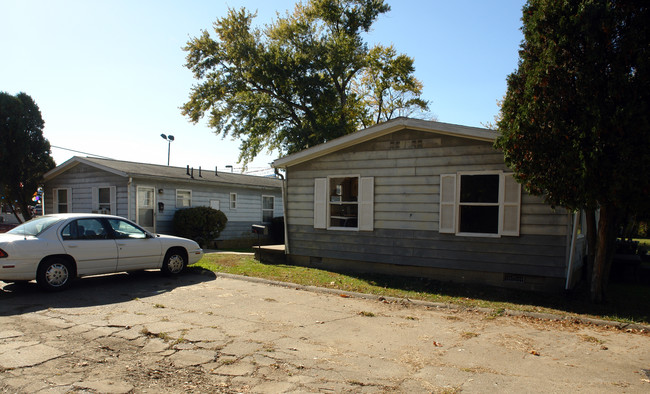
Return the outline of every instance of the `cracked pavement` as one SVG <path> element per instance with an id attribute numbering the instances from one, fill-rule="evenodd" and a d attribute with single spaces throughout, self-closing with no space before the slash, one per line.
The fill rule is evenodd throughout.
<path id="1" fill-rule="evenodd" d="M 343 296 L 218 276 L 213 273 L 193 271 L 178 278 L 165 278 L 155 271 L 101 276 L 78 279 L 66 293 L 44 293 L 33 282 L 23 286 L 0 283 L 0 391 L 34 393 L 96 392 L 103 393 L 188 392 L 324 392 L 404 392 L 413 393 L 450 392 L 611 392 L 646 393 L 650 388 L 650 335 L 588 325 L 489 315 L 482 313 L 428 307 Z"/>

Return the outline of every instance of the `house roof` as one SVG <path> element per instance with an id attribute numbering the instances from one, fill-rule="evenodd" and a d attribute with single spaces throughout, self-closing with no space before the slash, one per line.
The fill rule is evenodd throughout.
<path id="1" fill-rule="evenodd" d="M 165 180 L 173 180 L 197 183 L 218 184 L 225 184 L 252 187 L 281 188 L 281 180 L 274 178 L 231 173 L 219 171 L 216 176 L 214 170 L 202 169 L 200 177 L 198 168 L 193 168 L 193 178 L 187 174 L 187 168 L 116 160 L 99 158 L 75 156 L 48 172 L 44 176 L 45 181 L 49 181 L 64 172 L 80 164 L 84 164 L 93 167 L 124 177 L 145 178 Z"/>
<path id="2" fill-rule="evenodd" d="M 400 117 L 338 138 L 327 142 L 284 157 L 276 160 L 271 165 L 276 168 L 285 168 L 311 160 L 325 155 L 334 152 L 404 129 L 421 131 L 491 142 L 495 140 L 498 135 L 496 131 L 487 129 L 453 124 Z"/>

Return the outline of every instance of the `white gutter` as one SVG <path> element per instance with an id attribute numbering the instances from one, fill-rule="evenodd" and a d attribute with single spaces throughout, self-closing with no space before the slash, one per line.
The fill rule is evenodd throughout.
<path id="1" fill-rule="evenodd" d="M 131 217 L 131 193 L 132 177 L 129 177 L 127 185 L 127 219 L 132 220 L 133 220 Z"/>
<path id="2" fill-rule="evenodd" d="M 286 177 L 279 173 L 278 168 L 275 168 L 276 175 L 280 177 L 282 181 L 282 190 L 281 188 L 282 193 L 283 215 L 284 218 L 283 223 L 283 227 L 285 242 L 285 255 L 288 255 L 290 250 L 289 248 L 288 225 L 287 220 L 288 214 L 288 210 L 286 186 Z"/>
<path id="3" fill-rule="evenodd" d="M 570 288 L 572 272 L 573 272 L 573 261 L 575 253 L 578 225 L 578 221 L 580 217 L 580 210 L 578 213 L 574 213 L 573 228 L 571 242 L 570 247 L 569 260 L 567 266 L 566 282 L 565 286 L 565 290 L 569 290 Z"/>

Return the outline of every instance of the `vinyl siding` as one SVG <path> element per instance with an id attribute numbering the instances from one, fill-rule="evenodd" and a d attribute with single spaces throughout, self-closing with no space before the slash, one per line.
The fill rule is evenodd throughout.
<path id="1" fill-rule="evenodd" d="M 136 215 L 136 192 L 138 187 L 154 187 L 154 212 L 156 223 L 156 232 L 173 234 L 173 217 L 176 210 L 176 189 L 192 190 L 191 207 L 210 206 L 210 200 L 220 200 L 220 209 L 228 217 L 228 224 L 219 239 L 226 240 L 244 238 L 251 238 L 251 224 L 262 224 L 262 196 L 275 196 L 274 217 L 283 216 L 282 192 L 280 187 L 264 187 L 228 185 L 219 185 L 204 183 L 195 183 L 191 181 L 179 181 L 133 177 L 129 188 L 128 178 L 105 171 L 83 164 L 78 164 L 45 183 L 45 209 L 47 214 L 53 212 L 52 193 L 53 188 L 72 188 L 72 212 L 92 212 L 92 188 L 97 187 L 116 186 L 117 214 L 135 221 Z M 230 209 L 229 200 L 231 191 L 238 194 L 238 209 Z M 164 211 L 158 212 L 158 202 L 164 203 Z"/>
<path id="2" fill-rule="evenodd" d="M 123 177 L 85 165 L 78 165 L 60 175 L 54 180 L 45 183 L 44 191 L 45 213 L 53 213 L 53 197 L 52 190 L 56 188 L 70 188 L 72 191 L 72 213 L 87 213 L 92 212 L 93 208 L 92 199 L 92 191 L 93 187 L 103 187 L 116 186 L 116 206 L 117 212 L 112 213 L 121 216 L 127 216 L 128 207 L 127 180 Z"/>
<path id="3" fill-rule="evenodd" d="M 492 148 L 491 143 L 431 133 L 404 130 L 397 132 L 287 168 L 287 218 L 291 254 L 394 264 L 560 277 L 565 275 L 568 216 L 563 209 L 553 210 L 540 199 L 522 191 L 520 225 L 520 236 L 495 238 L 467 237 L 439 233 L 440 175 L 468 171 L 497 171 L 512 172 L 503 164 L 503 155 Z M 358 173 L 361 177 L 374 177 L 374 231 L 369 233 L 314 229 L 314 178 Z M 409 142 L 421 140 L 417 148 L 408 148 Z M 400 149 L 391 149 L 400 144 Z"/>

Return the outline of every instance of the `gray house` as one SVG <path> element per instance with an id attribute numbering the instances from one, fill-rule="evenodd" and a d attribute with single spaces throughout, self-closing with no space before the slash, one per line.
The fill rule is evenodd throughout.
<path id="1" fill-rule="evenodd" d="M 570 287 L 582 265 L 586 242 L 581 230 L 580 217 L 563 209 L 553 209 L 540 199 L 523 192 L 504 163 L 503 154 L 493 148 L 496 132 L 485 129 L 421 120 L 398 118 L 276 160 L 272 166 L 286 170 L 285 193 L 286 254 L 293 264 L 370 272 L 392 273 L 464 282 L 478 282 L 501 286 L 533 289 Z"/>
<path id="2" fill-rule="evenodd" d="M 255 239 L 251 234 L 251 224 L 269 223 L 272 218 L 284 215 L 280 179 L 205 170 L 197 168 L 186 168 L 85 157 L 73 157 L 44 175 L 44 213 L 71 212 L 94 212 L 115 214 L 131 219 L 150 231 L 164 233 L 172 233 L 172 219 L 177 209 L 200 206 L 209 206 L 224 212 L 229 222 L 218 240 L 231 242 Z"/>

